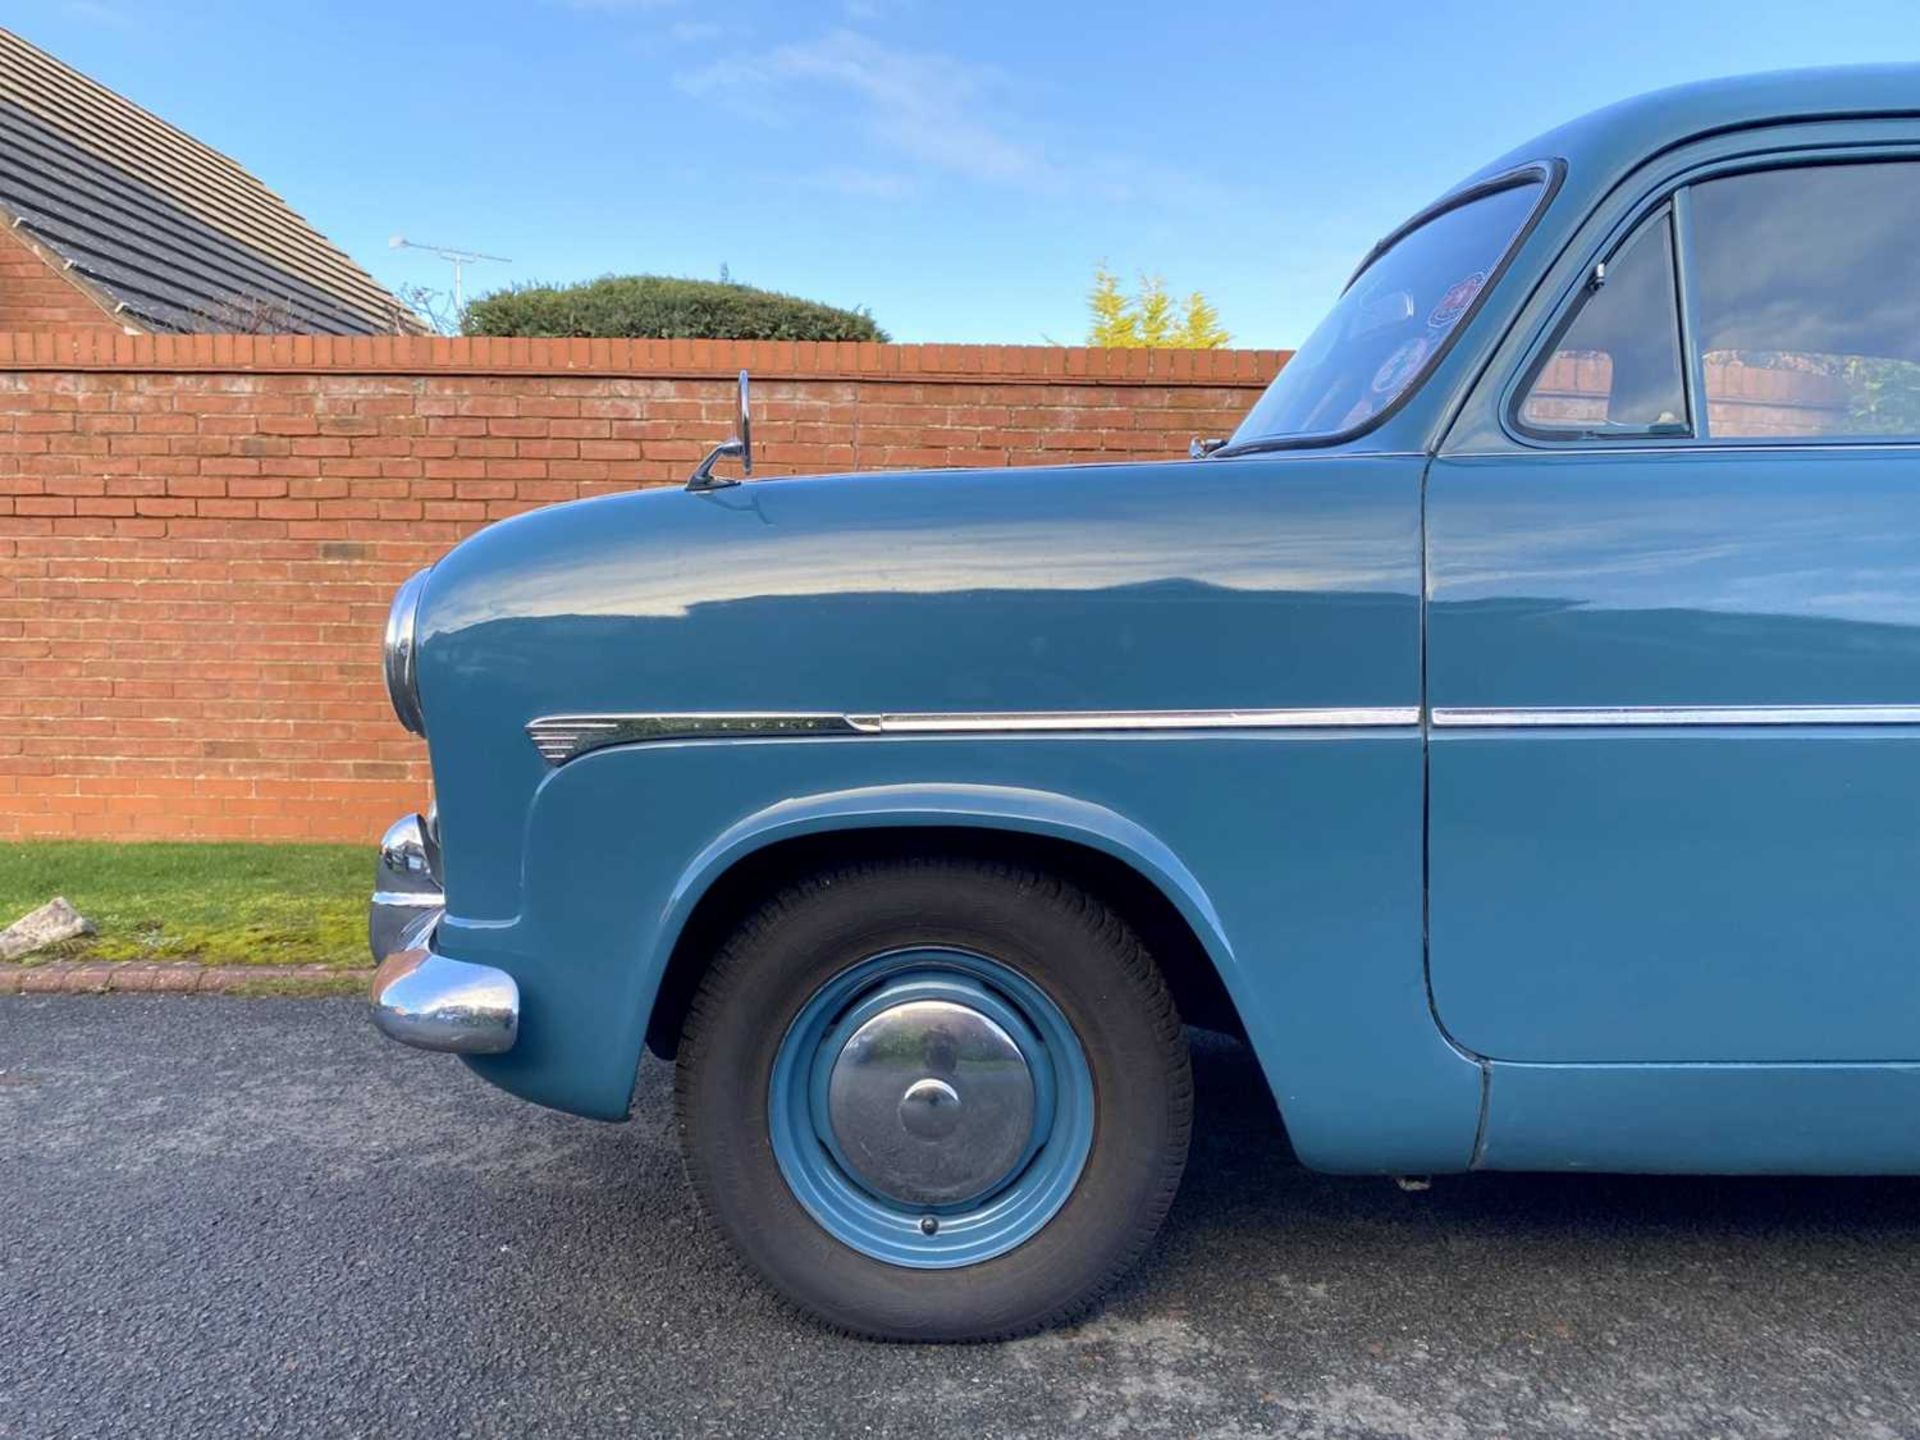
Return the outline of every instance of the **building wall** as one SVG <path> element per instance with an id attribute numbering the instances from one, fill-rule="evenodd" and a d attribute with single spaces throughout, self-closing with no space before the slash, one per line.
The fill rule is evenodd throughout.
<path id="1" fill-rule="evenodd" d="M 759 473 L 1140 459 L 1181 455 L 1191 436 L 1227 434 L 1285 358 L 1280 352 L 1144 352 L 992 347 L 128 335 L 81 330 L 0 338 L 0 836 L 370 840 L 396 815 L 425 803 L 425 748 L 392 720 L 376 662 L 388 600 L 400 580 L 488 522 L 542 504 L 681 480 L 707 446 L 731 430 L 734 371 L 753 370 Z"/>
<path id="2" fill-rule="evenodd" d="M 0 218 L 0 331 L 44 333 L 77 330 L 117 333 L 123 327 L 98 301 L 61 273 L 59 268 Z"/>

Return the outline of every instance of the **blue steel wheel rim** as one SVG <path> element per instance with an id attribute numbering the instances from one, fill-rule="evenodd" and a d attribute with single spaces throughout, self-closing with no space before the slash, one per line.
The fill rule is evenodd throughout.
<path id="1" fill-rule="evenodd" d="M 776 1161 L 795 1199 L 834 1239 L 871 1258 L 906 1268 L 945 1269 L 977 1264 L 1005 1254 L 1030 1240 L 1061 1210 L 1078 1181 L 1092 1147 L 1095 1109 L 1092 1077 L 1080 1041 L 1061 1009 L 1042 989 L 1010 967 L 975 952 L 942 946 L 892 951 L 858 963 L 827 982 L 807 1001 L 786 1032 L 774 1061 L 769 1092 L 769 1130 Z M 931 998 L 962 1004 L 989 1018 L 1018 1048 L 1033 1083 L 1032 1131 L 1008 1173 L 954 1204 L 910 1204 L 873 1188 L 850 1163 L 825 1112 L 827 1079 L 845 1042 L 864 1020 L 898 1005 Z"/>

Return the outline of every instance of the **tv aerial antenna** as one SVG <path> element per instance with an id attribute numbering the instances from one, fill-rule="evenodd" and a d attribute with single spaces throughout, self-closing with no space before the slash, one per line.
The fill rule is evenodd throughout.
<path id="1" fill-rule="evenodd" d="M 454 311 L 457 316 L 464 310 L 463 289 L 463 272 L 467 265 L 484 262 L 511 264 L 511 260 L 505 257 L 448 246 L 410 240 L 401 233 L 390 236 L 389 245 L 391 249 L 413 249 L 431 253 L 452 265 Z"/>

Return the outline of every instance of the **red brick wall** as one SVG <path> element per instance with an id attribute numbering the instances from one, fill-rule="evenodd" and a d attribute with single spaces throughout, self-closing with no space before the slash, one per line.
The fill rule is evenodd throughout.
<path id="1" fill-rule="evenodd" d="M 1704 376 L 1710 430 L 1720 435 L 1809 437 L 1847 428 L 1850 398 L 1843 379 L 1811 370 L 1747 365 L 1720 353 L 1705 357 Z M 1612 387 L 1612 362 L 1608 355 L 1559 352 L 1543 370 L 1527 402 L 1528 415 L 1544 423 L 1597 424 L 1605 420 Z"/>
<path id="2" fill-rule="evenodd" d="M 865 468 L 1040 463 L 1161 457 L 1183 453 L 1190 435 L 1227 433 L 1285 357 L 1276 352 L 1145 352 L 985 347 L 165 336 L 75 333 L 0 336 L 0 835 L 366 840 L 425 796 L 424 748 L 392 721 L 377 668 L 379 638 L 393 587 L 487 521 L 552 501 L 677 481 L 732 422 L 732 373 L 746 365 L 756 376 L 756 455 L 770 474 Z"/>
<path id="3" fill-rule="evenodd" d="M 79 329 L 115 333 L 123 328 L 101 304 L 47 261 L 41 253 L 0 219 L 0 332 L 11 331 L 44 333 Z"/>

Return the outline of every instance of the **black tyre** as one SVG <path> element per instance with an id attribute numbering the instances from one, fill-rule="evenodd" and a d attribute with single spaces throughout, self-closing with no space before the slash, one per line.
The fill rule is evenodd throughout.
<path id="1" fill-rule="evenodd" d="M 676 1091 L 683 1152 L 696 1193 L 744 1262 L 789 1301 L 836 1328 L 880 1339 L 958 1341 L 1009 1337 L 1076 1318 L 1138 1260 L 1163 1221 L 1187 1158 L 1192 1086 L 1181 1023 L 1156 966 L 1132 933 L 1106 906 L 1052 876 L 1020 867 L 957 858 L 855 863 L 799 882 L 767 903 L 723 946 L 692 1003 L 681 1042 Z"/>

